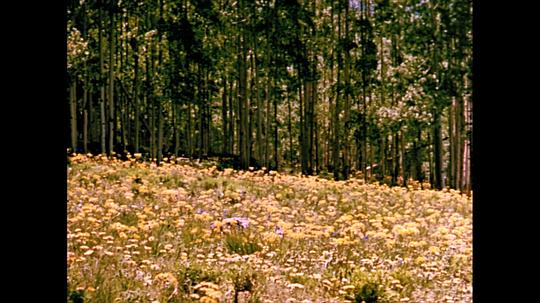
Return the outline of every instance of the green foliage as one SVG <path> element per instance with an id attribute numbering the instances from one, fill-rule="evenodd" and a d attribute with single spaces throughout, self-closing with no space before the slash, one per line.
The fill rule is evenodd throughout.
<path id="1" fill-rule="evenodd" d="M 249 237 L 248 233 L 240 230 L 239 231 L 237 226 L 232 232 L 225 235 L 224 240 L 224 245 L 230 253 L 236 253 L 242 255 L 249 255 L 261 250 L 262 248 L 254 237 Z"/>
<path id="2" fill-rule="evenodd" d="M 120 213 L 117 220 L 121 223 L 128 226 L 136 226 L 138 221 L 138 219 L 137 215 L 133 212 L 128 211 L 124 211 Z"/>
<path id="3" fill-rule="evenodd" d="M 83 290 L 75 291 L 69 291 L 68 289 L 68 303 L 84 303 L 84 292 Z"/>
<path id="4" fill-rule="evenodd" d="M 354 295 L 354 299 L 356 303 L 377 303 L 380 296 L 380 286 L 374 283 L 367 283 L 356 289 Z"/>
<path id="5" fill-rule="evenodd" d="M 175 189 L 180 187 L 184 187 L 186 184 L 182 177 L 176 174 L 172 174 L 174 175 L 163 176 L 165 177 L 160 178 L 160 180 L 166 188 Z"/>
<path id="6" fill-rule="evenodd" d="M 237 271 L 239 272 L 234 272 L 232 275 L 232 279 L 235 291 L 239 292 L 242 291 L 252 291 L 253 289 L 254 284 L 254 280 L 256 280 L 256 273 L 252 271 Z"/>
<path id="7" fill-rule="evenodd" d="M 202 282 L 220 282 L 221 278 L 220 274 L 207 266 L 203 266 L 195 263 L 191 263 L 184 267 L 181 267 L 177 274 L 178 278 L 178 282 L 180 283 L 181 287 L 184 292 L 189 294 L 193 291 L 193 287 Z"/>

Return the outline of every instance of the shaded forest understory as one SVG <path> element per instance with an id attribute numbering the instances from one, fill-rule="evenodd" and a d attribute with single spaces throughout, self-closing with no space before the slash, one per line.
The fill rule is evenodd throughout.
<path id="1" fill-rule="evenodd" d="M 431 183 L 432 188 L 448 187 L 468 192 L 471 188 L 470 163 L 472 124 L 472 3 L 465 0 L 426 1 L 422 0 L 326 0 L 306 1 L 265 0 L 249 1 L 209 0 L 93 1 L 69 1 L 67 11 L 67 103 L 70 115 L 68 144 L 73 151 L 107 154 L 138 153 L 160 165 L 164 157 L 179 156 L 194 158 L 220 157 L 234 160 L 238 168 L 246 169 L 251 166 L 302 171 L 305 175 L 321 174 L 330 175 L 336 180 L 345 180 L 354 175 L 370 180 L 387 180 L 391 184 L 406 184 L 409 179 Z"/>

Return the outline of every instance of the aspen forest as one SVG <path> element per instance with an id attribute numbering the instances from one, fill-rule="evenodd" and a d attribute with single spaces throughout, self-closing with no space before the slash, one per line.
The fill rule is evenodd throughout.
<path id="1" fill-rule="evenodd" d="M 68 302 L 472 302 L 472 195 L 471 172 L 472 125 L 472 1 L 463 0 L 69 0 L 66 9 L 67 68 L 66 104 L 69 109 L 68 174 Z"/>

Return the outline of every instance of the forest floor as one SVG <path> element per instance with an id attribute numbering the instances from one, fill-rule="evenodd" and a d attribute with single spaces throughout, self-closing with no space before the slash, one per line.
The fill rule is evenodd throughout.
<path id="1" fill-rule="evenodd" d="M 68 256 L 68 299 L 73 302 L 236 302 L 258 302 L 472 302 L 472 199 L 453 190 L 439 191 L 366 184 L 361 180 L 333 181 L 320 178 L 280 174 L 276 172 L 219 170 L 214 166 L 210 167 L 165 163 L 157 168 L 155 164 L 103 159 L 78 155 L 72 158 L 68 171 Z"/>

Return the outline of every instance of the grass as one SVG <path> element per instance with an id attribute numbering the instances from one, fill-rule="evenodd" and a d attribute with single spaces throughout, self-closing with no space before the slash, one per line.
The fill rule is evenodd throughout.
<path id="1" fill-rule="evenodd" d="M 164 163 L 159 167 L 145 162 L 110 160 L 79 155 L 71 158 L 71 165 L 68 169 L 68 302 L 235 302 L 286 302 L 294 299 L 300 302 L 472 302 L 472 199 L 452 190 L 438 191 L 365 184 L 362 180 L 334 181 L 316 177 L 305 177 L 277 173 L 239 172 L 229 169 L 219 171 L 213 166 Z"/>

